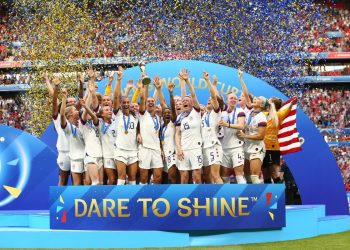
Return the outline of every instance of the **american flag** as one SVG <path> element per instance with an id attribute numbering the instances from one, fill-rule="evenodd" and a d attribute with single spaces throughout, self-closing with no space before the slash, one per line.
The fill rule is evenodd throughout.
<path id="1" fill-rule="evenodd" d="M 280 149 L 280 153 L 283 154 L 287 154 L 296 152 L 301 151 L 301 144 L 298 137 L 298 133 L 296 125 L 296 117 L 297 101 L 296 97 L 293 97 L 283 103 L 281 109 L 287 108 L 291 107 L 290 111 L 283 121 L 282 122 L 280 126 L 278 134 L 278 138 Z"/>

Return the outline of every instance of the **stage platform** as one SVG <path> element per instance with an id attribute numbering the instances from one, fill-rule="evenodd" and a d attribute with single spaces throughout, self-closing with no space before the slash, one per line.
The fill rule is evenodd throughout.
<path id="1" fill-rule="evenodd" d="M 201 231 L 102 231 L 78 231 L 50 230 L 49 223 L 49 215 L 48 211 L 0 211 L 0 248 L 130 248 L 155 247 L 175 247 L 198 246 L 224 245 L 271 242 L 300 239 L 314 237 L 319 235 L 336 233 L 350 230 L 350 216 L 325 216 L 325 205 L 310 205 L 308 206 L 286 206 L 286 228 L 267 230 L 245 230 Z"/>

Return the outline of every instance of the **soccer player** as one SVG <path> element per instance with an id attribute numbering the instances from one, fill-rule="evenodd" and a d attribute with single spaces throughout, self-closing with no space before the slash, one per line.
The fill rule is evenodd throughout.
<path id="1" fill-rule="evenodd" d="M 126 96 L 121 96 L 122 91 L 121 86 L 121 81 L 123 77 L 123 70 L 120 66 L 117 73 L 117 78 L 116 85 L 114 91 L 113 111 L 115 115 L 115 123 L 117 134 L 117 138 L 115 142 L 115 147 L 114 158 L 116 162 L 117 168 L 117 172 L 118 176 L 117 185 L 125 185 L 126 181 L 126 173 L 128 177 L 128 184 L 132 185 L 136 185 L 136 178 L 138 163 L 137 131 L 138 122 L 138 118 L 135 114 L 130 111 L 130 99 Z M 139 82 L 138 85 L 142 91 L 144 90 L 141 89 L 142 83 Z"/>
<path id="2" fill-rule="evenodd" d="M 239 68 L 238 70 L 238 75 L 242 88 L 242 93 L 240 97 L 239 96 L 239 101 L 240 109 L 241 107 L 244 111 L 246 115 L 247 118 L 252 110 L 252 106 L 253 96 L 249 93 L 245 83 L 243 79 L 243 73 Z"/>
<path id="3" fill-rule="evenodd" d="M 219 123 L 220 126 L 223 127 L 223 138 L 222 136 L 221 141 L 223 152 L 223 158 L 221 172 L 222 179 L 224 180 L 224 183 L 230 183 L 230 178 L 232 167 L 235 174 L 236 178 L 238 184 L 245 184 L 246 182 L 244 175 L 244 154 L 243 147 L 244 141 L 237 137 L 237 132 L 244 129 L 245 115 L 243 109 L 237 107 L 237 98 L 235 93 L 230 93 L 226 96 L 227 106 L 226 110 L 222 112 L 222 119 Z"/>
<path id="4" fill-rule="evenodd" d="M 91 185 L 103 185 L 103 167 L 102 148 L 100 138 L 100 134 L 98 129 L 99 121 L 96 114 L 91 111 L 90 108 L 85 108 L 82 115 L 81 119 L 82 125 L 82 132 L 85 143 L 85 152 L 86 154 L 85 159 L 85 163 L 87 175 L 91 180 Z M 95 76 L 94 72 L 90 72 L 89 95 L 86 101 L 86 106 L 90 107 L 92 100 L 96 99 Z"/>
<path id="5" fill-rule="evenodd" d="M 190 91 L 191 96 L 185 96 L 182 101 L 183 111 L 177 118 L 176 123 L 176 136 L 175 134 L 176 151 L 179 162 L 178 168 L 180 171 L 181 183 L 188 184 L 190 171 L 192 171 L 192 177 L 195 184 L 202 184 L 201 175 L 201 171 L 203 163 L 202 148 L 201 123 L 200 106 L 197 99 L 195 91 L 189 81 L 189 71 L 185 69 L 180 71 L 180 76 L 186 83 Z"/>
<path id="6" fill-rule="evenodd" d="M 250 173 L 250 179 L 247 180 L 248 183 L 260 184 L 259 175 L 261 171 L 261 167 L 265 154 L 265 149 L 264 140 L 267 122 L 266 117 L 262 112 L 265 108 L 267 100 L 265 97 L 259 96 L 261 97 L 254 97 L 252 105 L 253 109 L 247 118 L 245 132 L 241 131 L 243 130 L 238 131 L 238 136 L 243 139 L 245 139 L 244 149 L 245 155 L 245 166 L 249 169 Z"/>
<path id="7" fill-rule="evenodd" d="M 202 130 L 203 152 L 203 166 L 204 164 L 203 172 L 205 173 L 206 183 L 223 184 L 223 182 L 220 176 L 220 165 L 222 161 L 222 149 L 221 144 L 217 136 L 219 129 L 219 123 L 221 116 L 221 110 L 218 101 L 215 89 L 210 80 L 208 72 L 203 72 L 203 76 L 209 88 L 210 92 L 210 98 L 207 103 L 206 111 L 202 117 Z M 206 168 L 210 171 L 205 171 Z"/>
<path id="8" fill-rule="evenodd" d="M 83 136 L 79 127 L 82 125 L 79 122 L 79 113 L 77 109 L 73 106 L 67 107 L 66 109 L 67 90 L 63 88 L 62 93 L 62 102 L 60 110 L 60 125 L 69 141 L 70 148 L 69 153 L 73 185 L 83 185 L 84 160 L 85 154 L 85 145 L 84 141 Z M 83 100 L 82 101 L 82 105 L 86 108 Z"/>
<path id="9" fill-rule="evenodd" d="M 112 109 L 109 105 L 107 106 L 102 106 L 99 113 L 100 118 L 99 119 L 99 124 L 98 128 L 101 139 L 103 159 L 103 165 L 106 176 L 107 174 L 108 184 L 113 185 L 117 184 L 117 179 L 116 164 L 114 160 L 114 146 L 116 139 L 116 131 L 115 118 L 113 115 Z"/>
<path id="10" fill-rule="evenodd" d="M 152 97 L 148 97 L 148 84 L 144 87 L 144 91 L 140 92 L 140 106 L 139 110 L 140 116 L 140 135 L 141 139 L 139 149 L 140 185 L 144 185 L 148 183 L 149 171 L 152 168 L 153 180 L 153 184 L 161 184 L 162 180 L 162 173 L 163 165 L 161 155 L 160 141 L 159 137 L 160 123 L 160 117 L 156 113 L 156 108 L 155 99 Z M 157 76 L 152 80 L 157 88 L 161 88 L 161 85 L 159 76 Z"/>
<path id="11" fill-rule="evenodd" d="M 274 183 L 281 183 L 281 180 L 279 176 L 280 170 L 280 148 L 278 140 L 278 134 L 280 125 L 284 119 L 289 113 L 292 105 L 286 105 L 281 109 L 282 104 L 282 100 L 276 97 L 271 97 L 268 102 L 268 112 L 264 112 L 267 117 L 267 124 L 264 142 L 266 149 L 266 154 L 264 158 L 262 166 L 264 179 L 264 183 L 271 183 L 271 177 Z"/>
<path id="12" fill-rule="evenodd" d="M 163 123 L 160 129 L 160 135 L 162 154 L 164 157 L 164 166 L 163 170 L 167 173 L 168 182 L 172 184 L 177 184 L 177 170 L 176 165 L 177 159 L 175 151 L 175 123 L 176 119 L 175 102 L 173 96 L 173 92 L 175 87 L 174 83 L 167 84 L 167 88 L 169 92 L 170 100 L 170 110 L 167 106 L 163 95 L 161 89 L 161 85 L 159 77 L 155 77 L 155 84 L 157 91 L 157 95 L 158 95 L 163 112 Z"/>
<path id="13" fill-rule="evenodd" d="M 57 76 L 53 80 L 54 86 L 52 94 L 52 115 L 55 129 L 58 135 L 57 140 L 56 146 L 58 153 L 57 163 L 59 167 L 59 180 L 58 185 L 63 186 L 67 185 L 68 181 L 69 174 L 71 166 L 70 167 L 69 148 L 70 150 L 69 140 L 66 136 L 61 126 L 61 118 L 58 114 L 59 110 L 58 99 L 57 100 L 58 95 L 58 91 L 60 80 Z M 47 82 L 51 85 L 48 79 L 48 76 L 46 75 Z"/>

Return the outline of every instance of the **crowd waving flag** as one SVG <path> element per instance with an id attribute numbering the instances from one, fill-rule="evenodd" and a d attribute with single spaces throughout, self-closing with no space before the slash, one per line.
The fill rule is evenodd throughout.
<path id="1" fill-rule="evenodd" d="M 287 154 L 296 152 L 301 151 L 301 144 L 298 137 L 298 133 L 296 125 L 296 117 L 297 105 L 297 101 L 296 97 L 293 97 L 283 103 L 281 109 L 290 108 L 290 112 L 288 114 L 282 122 L 278 133 L 278 141 L 280 146 L 280 150 L 281 154 Z"/>

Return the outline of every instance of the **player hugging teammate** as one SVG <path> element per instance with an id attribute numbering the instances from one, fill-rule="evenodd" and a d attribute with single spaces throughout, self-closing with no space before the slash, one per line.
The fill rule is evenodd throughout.
<path id="1" fill-rule="evenodd" d="M 57 142 L 59 174 L 59 185 L 67 185 L 70 173 L 73 185 L 139 185 L 168 183 L 175 184 L 203 183 L 212 184 L 235 183 L 241 184 L 250 183 L 256 184 L 261 183 L 263 169 L 265 183 L 279 183 L 279 149 L 277 137 L 279 125 L 289 111 L 278 112 L 283 101 L 277 98 L 251 97 L 243 80 L 243 72 L 239 70 L 238 74 L 242 87 L 242 94 L 239 98 L 233 93 L 228 93 L 225 98 L 220 95 L 216 87 L 218 80 L 214 75 L 210 81 L 210 75 L 206 72 L 202 73 L 210 94 L 206 106 L 199 104 L 193 87 L 189 80 L 189 72 L 186 68 L 179 72 L 181 96 L 173 96 L 174 83 L 166 85 L 170 103 L 166 103 L 162 90 L 163 85 L 160 76 L 154 76 L 153 83 L 156 89 L 153 96 L 149 96 L 149 87 L 139 79 L 135 88 L 131 80 L 127 82 L 126 92 L 122 91 L 123 70 L 120 66 L 117 72 L 110 77 L 103 97 L 96 90 L 94 70 L 90 67 L 88 71 L 89 81 L 84 95 L 84 78 L 79 76 L 80 88 L 78 100 L 73 97 L 69 97 L 66 89 L 61 89 L 62 99 L 58 100 L 60 81 L 59 77 L 54 77 L 52 86 L 47 74 L 44 75 L 49 92 L 53 99 L 52 116 L 58 136 Z M 135 91 L 132 100 L 129 99 L 129 92 L 133 87 Z M 113 92 L 111 85 L 114 78 L 116 78 L 116 84 Z M 160 105 L 156 106 L 159 98 Z M 189 96 L 185 93 L 189 89 Z"/>

